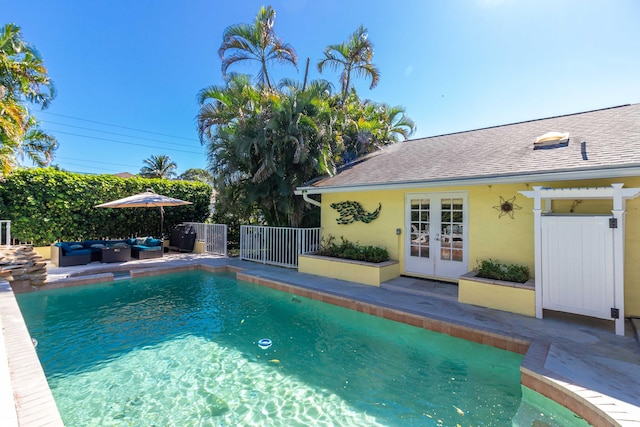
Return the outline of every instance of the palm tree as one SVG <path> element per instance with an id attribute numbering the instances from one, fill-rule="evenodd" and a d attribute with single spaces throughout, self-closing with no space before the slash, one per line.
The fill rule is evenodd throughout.
<path id="1" fill-rule="evenodd" d="M 45 166 L 50 163 L 57 145 L 57 140 L 40 129 L 34 116 L 29 113 L 26 103 L 39 104 L 46 109 L 55 96 L 55 88 L 48 75 L 42 59 L 38 52 L 22 38 L 19 27 L 14 24 L 7 24 L 0 29 L 0 174 L 7 174 L 18 165 L 18 159 L 27 155 L 37 166 Z"/>
<path id="2" fill-rule="evenodd" d="M 253 24 L 238 24 L 227 27 L 223 34 L 223 41 L 218 52 L 222 62 L 222 72 L 225 79 L 228 68 L 237 62 L 244 61 L 257 61 L 260 65 L 260 70 L 257 77 L 263 87 L 272 88 L 267 66 L 271 62 L 290 63 L 297 67 L 297 57 L 294 48 L 280 39 L 276 36 L 273 28 L 276 14 L 275 10 L 270 6 L 266 7 L 262 6 L 257 15 Z"/>
<path id="3" fill-rule="evenodd" d="M 396 142 L 403 141 L 411 137 L 415 132 L 417 128 L 416 124 L 411 118 L 407 116 L 404 108 L 400 106 L 391 107 L 385 104 L 381 104 L 385 111 L 385 118 L 386 134 L 383 138 L 391 143 Z"/>
<path id="4" fill-rule="evenodd" d="M 153 178 L 170 179 L 176 176 L 177 163 L 173 162 L 168 155 L 153 155 L 143 161 L 145 165 L 141 168 L 140 173 L 141 176 L 147 178 Z"/>
<path id="5" fill-rule="evenodd" d="M 231 73 L 226 80 L 226 86 L 210 86 L 200 90 L 197 97 L 200 105 L 200 109 L 196 118 L 199 137 L 202 143 L 211 138 L 216 126 L 224 125 L 243 120 L 259 106 L 261 95 L 250 83 L 249 77 L 243 74 Z"/>
<path id="6" fill-rule="evenodd" d="M 373 56 L 373 45 L 368 39 L 367 29 L 361 26 L 349 37 L 348 41 L 335 45 L 329 45 L 324 52 L 325 58 L 318 63 L 318 70 L 322 73 L 327 66 L 334 70 L 342 69 L 339 80 L 341 85 L 342 100 L 344 102 L 351 87 L 351 77 L 353 72 L 356 76 L 366 77 L 371 79 L 370 89 L 376 87 L 379 81 L 380 75 L 378 68 L 371 63 Z"/>
<path id="7" fill-rule="evenodd" d="M 268 92 L 259 90 L 250 84 L 247 76 L 233 75 L 227 81 L 227 87 L 210 86 L 199 93 L 200 109 L 197 119 L 199 135 L 202 143 L 207 145 L 208 169 L 213 172 L 219 207 L 252 216 L 257 212 L 262 220 L 271 225 L 300 225 L 308 210 L 303 207 L 304 201 L 293 195 L 293 189 L 321 173 L 334 173 L 336 169 L 333 144 L 332 113 L 329 107 L 331 96 L 331 85 L 324 81 L 311 81 L 304 90 L 299 82 L 284 79 L 278 87 Z"/>

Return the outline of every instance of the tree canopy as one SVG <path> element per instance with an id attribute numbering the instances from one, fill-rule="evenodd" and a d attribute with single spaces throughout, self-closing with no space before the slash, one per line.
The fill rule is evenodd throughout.
<path id="1" fill-rule="evenodd" d="M 211 175 L 207 170 L 199 168 L 191 168 L 188 169 L 177 177 L 178 180 L 197 181 L 205 183 L 211 185 L 213 181 L 213 177 Z"/>
<path id="2" fill-rule="evenodd" d="M 325 58 L 318 63 L 318 70 L 322 73 L 326 67 L 336 70 L 341 70 L 339 79 L 341 86 L 342 100 L 346 99 L 348 93 L 352 86 L 351 80 L 352 74 L 362 77 L 366 77 L 371 80 L 370 89 L 376 88 L 380 78 L 380 73 L 377 67 L 372 62 L 374 52 L 372 43 L 368 38 L 368 30 L 361 25 L 349 38 L 347 41 L 339 44 L 330 45 L 325 49 L 324 54 Z"/>
<path id="3" fill-rule="evenodd" d="M 297 57 L 294 48 L 283 41 L 275 35 L 274 27 L 276 12 L 271 6 L 266 7 L 262 6 L 252 24 L 238 24 L 227 27 L 223 34 L 223 42 L 219 49 L 219 55 L 222 61 L 222 72 L 225 77 L 229 66 L 241 61 L 257 61 L 260 67 L 257 77 L 260 84 L 270 89 L 272 88 L 272 83 L 269 77 L 268 65 L 272 62 L 287 63 L 297 66 Z"/>

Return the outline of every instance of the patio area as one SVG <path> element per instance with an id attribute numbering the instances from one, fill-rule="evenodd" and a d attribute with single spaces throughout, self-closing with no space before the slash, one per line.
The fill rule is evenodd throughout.
<path id="1" fill-rule="evenodd" d="M 626 323 L 625 337 L 615 336 L 613 323 L 576 316 L 547 313 L 543 320 L 496 310 L 457 303 L 457 286 L 425 280 L 403 277 L 386 282 L 379 288 L 299 273 L 295 270 L 263 265 L 236 259 L 197 254 L 170 253 L 160 259 L 140 260 L 109 264 L 92 263 L 84 266 L 57 268 L 49 266 L 49 286 L 53 287 L 83 284 L 178 270 L 201 268 L 209 270 L 228 269 L 238 272 L 238 278 L 372 314 L 526 354 L 522 366 L 523 384 L 557 397 L 558 402 L 583 415 L 594 425 L 640 426 L 640 346 L 630 321 Z M 6 426 L 62 425 L 49 393 L 41 390 L 44 373 L 32 364 L 39 362 L 18 311 L 14 295 L 5 283 L 0 292 L 0 325 L 4 334 L 0 344 L 0 402 L 0 422 Z M 34 387 L 38 390 L 35 397 L 26 391 Z"/>

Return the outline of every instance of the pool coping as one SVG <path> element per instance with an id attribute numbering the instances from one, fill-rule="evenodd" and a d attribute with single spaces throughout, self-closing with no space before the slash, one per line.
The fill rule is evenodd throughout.
<path id="1" fill-rule="evenodd" d="M 182 265 L 130 267 L 130 277 L 134 278 L 185 271 L 200 270 L 211 272 L 234 272 L 239 280 L 263 286 L 403 323 L 525 355 L 520 368 L 521 384 L 563 405 L 593 425 L 640 426 L 634 414 L 627 411 L 627 405 L 613 398 L 580 386 L 545 368 L 550 346 L 547 341 L 507 335 L 489 330 L 480 329 L 462 324 L 358 300 L 354 298 L 308 288 L 261 276 L 257 273 L 246 273 L 245 269 L 227 264 L 209 265 L 203 262 Z M 7 282 L 0 282 L 0 322 L 3 338 L 0 342 L 0 384 L 9 377 L 15 405 L 12 412 L 0 393 L 0 420 L 3 426 L 63 426 L 62 421 L 15 298 L 15 293 L 29 292 L 29 289 L 11 289 Z M 43 290 L 115 281 L 113 273 L 101 272 L 65 278 L 40 288 Z M 3 361 L 8 361 L 8 377 Z M 6 357 L 2 357 L 3 344 L 6 348 Z"/>

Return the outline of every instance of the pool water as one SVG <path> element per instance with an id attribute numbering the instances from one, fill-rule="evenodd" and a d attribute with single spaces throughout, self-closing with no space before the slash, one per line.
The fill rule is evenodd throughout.
<path id="1" fill-rule="evenodd" d="M 175 274 L 17 295 L 18 301 L 31 334 L 38 342 L 37 351 L 65 425 L 72 426 L 353 426 L 545 426 L 588 425 L 569 411 L 520 385 L 520 355 L 417 328 L 236 280 L 234 275 L 195 271 Z M 263 350 L 257 342 L 269 338 L 273 345 Z"/>

